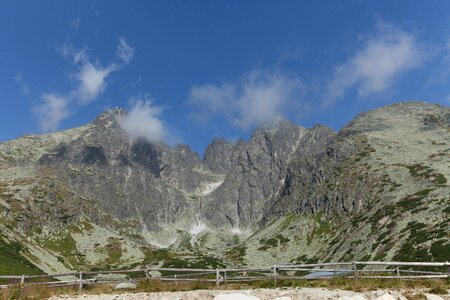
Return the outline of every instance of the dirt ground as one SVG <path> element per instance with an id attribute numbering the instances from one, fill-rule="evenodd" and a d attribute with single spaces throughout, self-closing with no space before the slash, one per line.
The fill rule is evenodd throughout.
<path id="1" fill-rule="evenodd" d="M 334 299 L 345 300 L 406 300 L 410 299 L 445 300 L 450 300 L 450 295 L 432 295 L 422 291 L 390 290 L 381 290 L 366 292 L 357 292 L 341 290 L 334 290 L 319 288 L 288 288 L 284 289 L 281 288 L 277 289 L 234 290 L 221 291 L 223 290 L 203 290 L 180 292 L 135 293 L 102 294 L 97 295 L 59 296 L 50 297 L 51 300 L 78 300 L 82 299 L 105 300 L 135 300 L 139 299 L 154 300 L 294 300 L 298 299 L 311 300 L 330 300 Z"/>

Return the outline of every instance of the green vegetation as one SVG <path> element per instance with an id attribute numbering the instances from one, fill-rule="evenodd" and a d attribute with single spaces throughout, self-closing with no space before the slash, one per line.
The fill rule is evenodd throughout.
<path id="1" fill-rule="evenodd" d="M 107 268 L 116 268 L 119 266 L 121 258 L 123 254 L 122 244 L 118 238 L 114 238 L 110 237 L 108 240 L 108 244 L 105 247 L 106 252 L 108 256 L 108 258 L 104 263 L 106 264 Z"/>
<path id="2" fill-rule="evenodd" d="M 282 245 L 283 245 L 289 242 L 290 240 L 291 239 L 287 238 L 280 234 L 277 234 L 275 237 L 267 239 L 262 238 L 264 239 L 259 240 L 259 243 L 263 245 L 257 249 L 261 251 L 262 251 Z"/>
<path id="3" fill-rule="evenodd" d="M 215 257 L 201 254 L 179 254 L 171 251 L 167 249 L 155 249 L 145 247 L 147 248 L 141 248 L 145 256 L 143 264 L 158 265 L 161 261 L 163 264 L 161 265 L 165 268 L 171 267 L 176 268 L 222 268 L 226 267 L 222 260 Z"/>
<path id="4" fill-rule="evenodd" d="M 357 246 L 361 244 L 362 244 L 362 240 L 358 239 L 359 240 L 354 240 L 350 243 L 352 247 L 353 246 Z"/>
<path id="5" fill-rule="evenodd" d="M 445 213 L 450 214 L 450 205 L 446 207 L 443 211 Z"/>
<path id="6" fill-rule="evenodd" d="M 241 245 L 237 245 L 232 248 L 228 250 L 224 253 L 224 257 L 229 260 L 239 265 L 245 265 L 245 263 L 244 258 L 247 250 L 247 246 L 244 244 L 239 244 Z"/>
<path id="7" fill-rule="evenodd" d="M 0 274 L 5 275 L 23 275 L 21 274 L 34 275 L 43 274 L 43 272 L 31 263 L 23 254 L 25 250 L 19 243 L 13 242 L 8 242 L 2 238 L 0 238 Z"/>
<path id="8" fill-rule="evenodd" d="M 284 218 L 279 227 L 279 230 L 282 231 L 286 229 L 296 218 L 298 215 L 296 213 L 292 212 L 290 213 L 288 213 Z M 294 227 L 294 226 L 290 228 L 289 229 L 295 228 Z"/>
<path id="9" fill-rule="evenodd" d="M 432 191 L 435 189 L 425 189 L 410 195 L 409 195 L 404 198 L 398 202 L 397 203 L 397 208 L 398 208 L 403 212 L 412 211 L 410 210 L 416 209 L 422 206 L 424 203 L 423 199 Z"/>
<path id="10" fill-rule="evenodd" d="M 352 220 L 351 220 L 353 227 L 358 227 L 360 223 L 364 222 L 368 218 L 367 214 L 361 213 L 358 214 L 353 216 Z"/>
<path id="11" fill-rule="evenodd" d="M 226 266 L 221 260 L 215 257 L 204 255 L 193 256 L 189 255 L 180 255 L 174 257 L 170 260 L 164 262 L 163 265 L 164 268 L 192 268 L 196 269 L 213 268 L 213 269 L 218 268 L 225 268 Z"/>
<path id="12" fill-rule="evenodd" d="M 438 185 L 443 185 L 447 183 L 447 180 L 443 174 L 437 173 L 431 168 L 422 164 L 413 164 L 415 165 L 407 166 L 411 176 L 416 178 L 429 180 L 429 181 L 434 183 Z"/>
<path id="13" fill-rule="evenodd" d="M 63 264 L 67 267 L 71 269 L 78 269 L 82 268 L 85 264 L 85 260 L 84 255 L 79 252 L 76 246 L 76 242 L 73 238 L 69 230 L 66 230 L 59 236 L 54 237 L 43 240 L 42 246 L 54 252 L 59 254 L 58 259 Z"/>
<path id="14" fill-rule="evenodd" d="M 429 246 L 426 242 L 439 238 L 447 237 L 448 233 L 445 227 L 435 226 L 430 229 L 428 225 L 414 221 L 408 223 L 407 227 L 399 233 L 410 232 L 407 240 L 402 245 L 398 253 L 394 256 L 394 260 L 405 261 L 446 261 L 450 260 L 450 242 L 446 238 L 435 241 Z"/>
<path id="15" fill-rule="evenodd" d="M 430 251 L 433 256 L 434 260 L 443 262 L 446 261 L 450 261 L 450 241 L 447 239 L 441 239 L 443 240 L 438 240 L 433 243 L 430 248 Z"/>
<path id="16" fill-rule="evenodd" d="M 331 234 L 334 232 L 336 228 L 332 226 L 331 222 L 327 221 L 328 220 L 323 221 L 322 219 L 323 213 L 317 213 L 314 218 L 315 220 L 315 227 L 307 237 L 307 245 L 310 245 L 313 239 Z"/>
<path id="17" fill-rule="evenodd" d="M 316 257 L 308 258 L 307 255 L 303 255 L 291 260 L 291 263 L 298 264 L 312 264 L 320 262 L 318 261 L 320 260 Z"/>
<path id="18" fill-rule="evenodd" d="M 144 253 L 145 257 L 143 263 L 144 264 L 157 265 L 161 262 L 165 262 L 170 261 L 179 255 L 167 249 L 161 249 L 146 247 L 142 247 L 141 250 Z"/>
<path id="19" fill-rule="evenodd" d="M 370 217 L 369 221 L 372 225 L 372 230 L 373 230 L 378 227 L 378 222 L 382 219 L 387 216 L 391 218 L 393 217 L 396 211 L 396 206 L 393 204 L 389 204 L 384 206 L 379 209 Z"/>

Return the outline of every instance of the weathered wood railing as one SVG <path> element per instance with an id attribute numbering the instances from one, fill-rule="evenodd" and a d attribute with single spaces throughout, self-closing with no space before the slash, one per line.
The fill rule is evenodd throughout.
<path id="1" fill-rule="evenodd" d="M 329 279 L 337 276 L 357 279 L 366 278 L 388 279 L 392 278 L 403 279 L 423 279 L 450 278 L 450 262 L 331 262 L 327 263 L 279 265 L 263 268 L 244 268 L 210 269 L 170 268 L 158 268 L 148 267 L 140 269 L 115 270 L 60 273 L 44 275 L 0 275 L 0 279 L 9 283 L 0 285 L 0 289 L 15 284 L 46 285 L 50 287 L 65 286 L 78 286 L 80 291 L 87 285 L 120 283 L 126 281 L 154 280 L 180 282 L 198 281 L 214 283 L 218 286 L 230 282 L 245 282 L 261 280 L 273 280 L 276 284 L 278 279 L 302 279 L 306 280 L 323 279 Z M 96 278 L 94 276 L 120 274 L 123 278 L 109 279 Z M 433 268 L 433 270 L 423 270 L 423 268 Z M 410 267 L 421 268 L 415 270 Z M 441 268 L 440 272 L 435 268 Z"/>

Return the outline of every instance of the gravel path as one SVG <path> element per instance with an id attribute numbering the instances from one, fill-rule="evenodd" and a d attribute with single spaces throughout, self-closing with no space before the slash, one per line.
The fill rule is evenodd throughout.
<path id="1" fill-rule="evenodd" d="M 53 296 L 50 300 L 79 300 L 83 299 L 104 300 L 135 300 L 139 299 L 152 300 L 294 300 L 298 299 L 311 300 L 330 300 L 334 299 L 345 300 L 408 300 L 404 295 L 405 291 L 381 290 L 361 293 L 342 290 L 331 290 L 320 288 L 301 288 L 299 289 L 266 289 L 244 290 L 202 290 L 182 292 L 135 293 L 113 294 L 90 295 L 68 296 Z M 425 294 L 428 300 L 450 300 L 450 295 L 438 295 Z"/>

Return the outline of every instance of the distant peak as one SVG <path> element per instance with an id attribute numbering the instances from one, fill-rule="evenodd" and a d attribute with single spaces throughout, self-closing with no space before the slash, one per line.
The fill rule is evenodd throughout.
<path id="1" fill-rule="evenodd" d="M 117 106 L 115 108 L 107 109 L 109 110 L 105 111 L 99 115 L 94 119 L 93 124 L 100 126 L 108 127 L 117 122 L 117 117 L 119 117 L 127 114 L 127 111 Z"/>
<path id="2" fill-rule="evenodd" d="M 294 128 L 301 128 L 300 126 L 292 122 L 288 119 L 284 117 L 280 117 L 270 122 L 266 122 L 260 125 L 255 131 L 255 132 L 262 131 L 272 133 L 272 134 L 276 132 L 281 129 Z"/>

